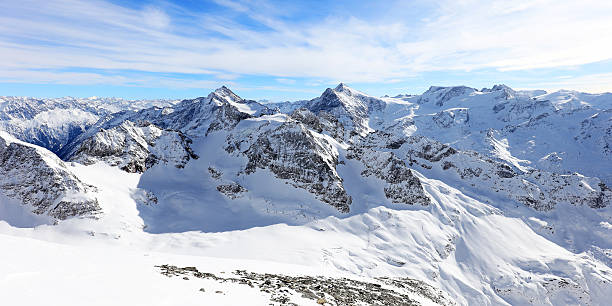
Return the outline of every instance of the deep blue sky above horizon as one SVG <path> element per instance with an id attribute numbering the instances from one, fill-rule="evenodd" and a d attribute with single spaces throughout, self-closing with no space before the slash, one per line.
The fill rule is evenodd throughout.
<path id="1" fill-rule="evenodd" d="M 245 98 L 278 101 L 312 98 L 341 81 L 372 95 L 424 92 L 430 85 L 464 85 L 480 88 L 502 83 L 518 89 L 570 89 L 593 92 L 612 91 L 612 1 L 539 0 L 491 1 L 478 0 L 354 1 L 257 1 L 239 0 L 187 1 L 34 0 L 12 1 L 0 1 L 0 95 L 47 97 L 68 96 L 112 96 L 130 98 L 177 98 L 201 96 L 225 84 Z"/>

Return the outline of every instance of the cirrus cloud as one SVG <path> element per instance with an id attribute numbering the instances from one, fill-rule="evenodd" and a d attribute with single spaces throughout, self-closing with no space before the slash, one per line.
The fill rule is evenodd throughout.
<path id="1" fill-rule="evenodd" d="M 342 13 L 332 10 L 323 13 L 324 17 L 310 18 L 291 15 L 301 11 L 268 2 L 217 0 L 216 4 L 226 9 L 224 13 L 195 10 L 170 3 L 159 6 L 123 6 L 100 0 L 89 1 L 63 0 L 49 1 L 26 0 L 0 2 L 0 55 L 3 59 L 0 65 L 4 80 L 29 82 L 28 75 L 47 73 L 39 82 L 65 82 L 74 78 L 75 73 L 86 73 L 85 81 L 130 83 L 122 72 L 127 70 L 146 73 L 199 75 L 204 79 L 235 79 L 242 75 L 270 76 L 271 81 L 291 85 L 292 78 L 305 78 L 367 83 L 399 82 L 426 72 L 437 71 L 492 69 L 506 71 L 575 66 L 612 59 L 612 3 L 605 1 L 534 0 L 500 1 L 482 1 L 478 0 L 417 2 L 410 9 L 423 9 L 420 18 L 403 19 L 394 15 L 372 16 L 348 6 Z M 149 78 L 142 78 L 141 82 L 148 82 Z"/>

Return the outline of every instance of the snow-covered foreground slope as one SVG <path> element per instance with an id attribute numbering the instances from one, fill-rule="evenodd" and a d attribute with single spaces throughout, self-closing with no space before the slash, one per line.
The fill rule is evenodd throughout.
<path id="1" fill-rule="evenodd" d="M 317 98 L 277 108 L 240 98 L 225 86 L 204 97 L 161 108 L 129 109 L 105 116 L 60 149 L 63 162 L 47 150 L 5 136 L 1 152 L 0 242 L 12 251 L 1 255 L 0 272 L 0 298 L 29 305 L 39 304 L 41 295 L 61 305 L 104 304 L 119 300 L 131 304 L 255 304 L 362 304 L 559 305 L 605 305 L 612 291 L 612 192 L 603 178 L 567 172 L 570 166 L 594 175 L 606 170 L 607 97 L 578 95 L 574 100 L 514 91 L 502 85 L 480 91 L 466 87 L 433 87 L 423 95 L 376 99 L 342 84 Z M 92 187 L 86 195 L 97 202 L 95 218 L 80 212 L 54 225 L 49 224 L 51 212 L 33 210 L 26 194 L 41 170 L 38 193 L 65 196 L 65 180 Z M 547 161 L 568 154 L 589 154 L 598 167 L 566 163 L 553 167 L 532 159 L 551 150 Z M 561 145 L 561 140 L 540 139 L 556 129 L 575 131 L 579 120 L 586 136 Z M 40 295 L 22 296 L 36 286 L 44 287 Z M 100 292 L 108 294 L 92 302 L 90 298 Z M 48 206 L 59 203 L 55 196 L 48 198 Z M 517 152 L 527 142 L 532 151 Z M 66 298 L 66 287 L 78 293 Z M 588 151 L 602 144 L 602 152 Z M 554 118 L 568 119 L 562 125 Z"/>

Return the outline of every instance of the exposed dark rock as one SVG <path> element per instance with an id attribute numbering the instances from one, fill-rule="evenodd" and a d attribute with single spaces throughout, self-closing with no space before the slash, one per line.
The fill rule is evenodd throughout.
<path id="1" fill-rule="evenodd" d="M 240 184 L 233 182 L 229 184 L 218 185 L 216 188 L 217 190 L 231 199 L 235 199 L 239 197 L 244 193 L 249 191 L 240 185 Z"/>
<path id="2" fill-rule="evenodd" d="M 208 170 L 211 175 L 211 177 L 218 180 L 219 179 L 222 177 L 223 173 L 215 168 L 211 167 L 208 167 Z"/>
<path id="3" fill-rule="evenodd" d="M 255 288 L 270 295 L 270 301 L 285 305 L 296 305 L 290 301 L 293 296 L 300 296 L 322 305 L 324 304 L 335 305 L 422 305 L 414 296 L 418 296 L 425 300 L 441 305 L 455 305 L 444 292 L 418 280 L 406 278 L 376 278 L 369 282 L 359 281 L 346 278 L 333 278 L 318 276 L 290 276 L 267 273 L 263 274 L 237 270 L 233 272 L 234 276 L 220 277 L 210 273 L 199 272 L 195 267 L 188 267 L 182 268 L 169 265 L 155 266 L 160 269 L 160 273 L 169 277 L 188 275 L 197 278 L 209 279 L 223 283 L 228 282 L 240 284 Z"/>
<path id="4" fill-rule="evenodd" d="M 373 143 L 380 142 L 380 146 L 389 147 L 389 144 L 404 143 L 401 141 L 388 139 L 388 134 L 378 132 L 370 134 L 366 140 L 362 143 L 356 144 L 347 151 L 347 158 L 360 160 L 363 163 L 365 170 L 360 174 L 364 176 L 374 176 L 388 184 L 384 187 L 385 196 L 394 203 L 399 203 L 425 205 L 431 204 L 431 201 L 423 189 L 419 179 L 415 177 L 404 161 L 398 157 L 392 152 L 384 152 L 378 151 Z"/>
<path id="5" fill-rule="evenodd" d="M 124 121 L 121 125 L 107 130 L 103 129 L 83 142 L 70 160 L 87 164 L 91 164 L 102 160 L 112 166 L 117 166 L 126 172 L 141 173 L 152 167 L 159 162 L 174 164 L 177 168 L 182 168 L 191 159 L 199 158 L 190 147 L 192 140 L 179 131 L 163 130 L 148 122 L 140 122 L 135 124 L 130 121 Z"/>
<path id="6" fill-rule="evenodd" d="M 316 195 L 320 200 L 329 204 L 344 212 L 348 212 L 352 199 L 346 193 L 342 184 L 342 180 L 336 171 L 338 158 L 331 145 L 324 139 L 314 137 L 308 129 L 301 123 L 294 121 L 288 121 L 275 128 L 261 133 L 255 136 L 256 138 L 242 153 L 249 158 L 244 170 L 244 174 L 250 174 L 259 169 L 269 169 L 276 177 L 286 180 L 295 187 L 304 189 Z M 230 145 L 226 150 L 231 153 L 243 146 L 241 139 L 230 140 Z"/>
<path id="7" fill-rule="evenodd" d="M 75 216 L 95 216 L 101 210 L 97 200 L 92 194 L 97 190 L 94 186 L 88 185 L 80 181 L 75 175 L 71 173 L 61 160 L 52 153 L 44 149 L 40 148 L 11 139 L 0 134 L 0 189 L 6 196 L 20 200 L 24 203 L 33 207 L 33 212 L 37 214 L 45 214 L 60 220 Z"/>
<path id="8" fill-rule="evenodd" d="M 539 170 L 532 170 L 526 173 L 519 173 L 511 166 L 503 162 L 488 158 L 475 152 L 463 151 L 458 151 L 449 146 L 421 136 L 410 136 L 402 147 L 405 151 L 407 160 L 414 166 L 427 170 L 432 169 L 435 165 L 446 171 L 454 171 L 463 183 L 485 191 L 492 191 L 540 211 L 545 211 L 553 209 L 557 203 L 565 202 L 573 205 L 584 205 L 594 208 L 602 208 L 612 203 L 612 191 L 597 178 L 586 178 L 578 174 L 563 175 Z"/>

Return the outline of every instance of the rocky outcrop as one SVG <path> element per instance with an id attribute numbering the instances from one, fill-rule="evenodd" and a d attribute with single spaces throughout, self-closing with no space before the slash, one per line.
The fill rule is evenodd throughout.
<path id="1" fill-rule="evenodd" d="M 238 154 L 242 154 L 247 157 L 248 161 L 244 169 L 244 174 L 248 175 L 260 169 L 268 169 L 277 177 L 286 181 L 295 187 L 304 189 L 312 193 L 320 200 L 333 206 L 343 212 L 348 212 L 352 200 L 343 187 L 341 178 L 336 171 L 336 166 L 338 162 L 338 153 L 330 143 L 322 135 L 317 136 L 303 124 L 294 120 L 289 120 L 280 125 L 261 132 L 254 132 L 247 136 L 240 134 L 235 137 L 229 136 L 227 152 Z"/>
<path id="2" fill-rule="evenodd" d="M 432 119 L 438 127 L 443 128 L 449 128 L 469 124 L 469 110 L 466 108 L 452 108 L 454 109 L 449 109 L 441 111 L 435 114 Z"/>
<path id="3" fill-rule="evenodd" d="M 343 125 L 339 121 L 339 120 L 328 112 L 322 111 L 317 115 L 305 108 L 300 108 L 291 113 L 291 118 L 302 123 L 310 129 L 319 133 L 325 134 L 329 135 L 335 139 L 341 140 L 345 133 L 345 129 Z"/>
<path id="4" fill-rule="evenodd" d="M 241 197 L 243 193 L 249 191 L 239 184 L 234 182 L 230 182 L 232 183 L 219 185 L 216 188 L 218 191 L 226 196 L 231 199 L 235 199 Z"/>
<path id="5" fill-rule="evenodd" d="M 603 153 L 612 163 L 612 109 L 608 109 L 600 112 L 584 120 L 580 124 L 580 129 L 578 134 L 573 138 L 582 145 L 590 145 Z"/>
<path id="6" fill-rule="evenodd" d="M 541 211 L 551 210 L 559 203 L 565 203 L 588 206 L 592 208 L 600 208 L 608 206 L 612 201 L 612 192 L 599 178 L 586 177 L 576 173 L 565 175 L 533 169 L 523 172 L 504 162 L 491 159 L 475 152 L 459 151 L 449 146 L 421 136 L 414 136 L 403 139 L 401 148 L 411 166 L 420 168 L 426 171 L 440 171 L 452 173 L 455 178 L 474 188 L 495 193 Z"/>
<path id="7" fill-rule="evenodd" d="M 366 177 L 373 176 L 385 182 L 384 192 L 387 199 L 394 203 L 400 204 L 419 205 L 430 205 L 431 201 L 425 192 L 420 181 L 412 172 L 403 160 L 398 157 L 392 152 L 387 152 L 376 150 L 375 146 L 361 145 L 357 145 L 350 148 L 347 154 L 347 158 L 360 160 L 363 164 L 365 170 L 362 171 L 361 175 Z"/>
<path id="8" fill-rule="evenodd" d="M 84 183 L 69 170 L 64 163 L 51 152 L 46 150 L 17 140 L 4 132 L 0 132 L 0 192 L 10 198 L 16 199 L 27 205 L 31 206 L 34 213 L 47 215 L 59 220 L 75 216 L 86 216 L 95 217 L 101 210 L 95 195 L 96 187 Z"/>
<path id="9" fill-rule="evenodd" d="M 86 164 L 91 164 L 101 160 L 112 166 L 116 166 L 127 172 L 142 172 L 158 163 L 171 164 L 181 169 L 191 159 L 199 158 L 190 148 L 191 140 L 182 133 L 177 131 L 163 130 L 153 124 L 146 122 L 133 123 L 125 120 L 122 124 L 108 130 L 103 129 L 83 142 L 70 160 Z"/>

